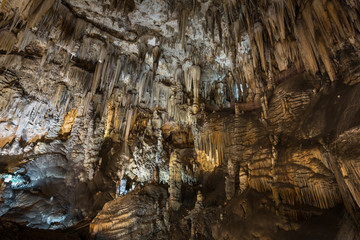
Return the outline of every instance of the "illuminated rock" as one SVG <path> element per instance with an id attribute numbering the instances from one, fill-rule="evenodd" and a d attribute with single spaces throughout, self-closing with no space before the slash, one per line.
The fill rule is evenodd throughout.
<path id="1" fill-rule="evenodd" d="M 33 228 L 83 230 L 105 203 L 109 202 L 91 224 L 91 230 L 98 239 L 293 239 L 355 239 L 360 225 L 360 211 L 358 131 L 360 112 L 360 40 L 360 2 L 353 0 L 319 0 L 305 1 L 283 0 L 244 1 L 226 0 L 177 1 L 145 0 L 104 1 L 86 0 L 0 0 L 0 159 L 1 197 L 0 220 L 13 221 Z M 318 216 L 321 228 L 310 221 Z M 329 231 L 322 223 L 329 223 Z"/>

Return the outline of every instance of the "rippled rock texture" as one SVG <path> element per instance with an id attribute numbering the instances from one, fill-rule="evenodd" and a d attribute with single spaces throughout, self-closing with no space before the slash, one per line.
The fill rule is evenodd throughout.
<path id="1" fill-rule="evenodd" d="M 105 0 L 0 0 L 0 231 L 9 239 L 24 239 L 47 229 L 50 238 L 145 239 L 358 239 L 360 223 L 359 123 L 360 113 L 359 96 L 360 56 L 360 4 L 354 0 L 264 0 L 260 1 L 212 0 Z"/>
<path id="2" fill-rule="evenodd" d="M 138 189 L 133 191 L 127 195 L 107 203 L 102 210 L 90 225 L 90 231 L 99 239 L 169 239 L 169 234 L 168 230 L 169 224 L 169 214 L 166 208 L 168 197 L 167 189 L 150 185 L 146 185 L 143 189 Z"/>

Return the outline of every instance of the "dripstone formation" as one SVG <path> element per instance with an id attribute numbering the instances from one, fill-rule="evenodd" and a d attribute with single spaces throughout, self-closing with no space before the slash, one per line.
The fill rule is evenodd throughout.
<path id="1" fill-rule="evenodd" d="M 356 0 L 153 0 L 0 0 L 0 234 L 5 239 L 213 239 L 270 240 L 307 239 L 360 240 L 360 2 Z"/>

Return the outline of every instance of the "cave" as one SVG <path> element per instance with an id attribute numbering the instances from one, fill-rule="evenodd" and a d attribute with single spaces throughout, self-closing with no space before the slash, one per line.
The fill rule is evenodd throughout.
<path id="1" fill-rule="evenodd" d="M 9 240 L 33 239 L 92 240 L 289 240 L 360 240 L 360 0 L 53 0 L 0 0 L 0 239 Z"/>

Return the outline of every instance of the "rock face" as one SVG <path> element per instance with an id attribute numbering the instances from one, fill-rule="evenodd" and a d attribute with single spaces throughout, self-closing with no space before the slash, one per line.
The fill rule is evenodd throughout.
<path id="1" fill-rule="evenodd" d="M 90 225 L 90 231 L 98 239 L 168 239 L 169 234 L 167 229 L 169 225 L 169 217 L 166 206 L 168 195 L 166 189 L 158 186 L 148 185 L 142 189 L 136 189 L 122 198 L 118 198 L 105 204 L 103 208 Z"/>
<path id="2" fill-rule="evenodd" d="M 176 0 L 103 0 L 0 0 L 0 232 L 13 232 L 14 239 L 25 237 L 21 230 L 31 233 L 35 228 L 55 230 L 52 236 L 61 238 L 60 233 L 68 233 L 75 238 L 119 239 L 358 239 L 360 226 L 360 168 L 359 163 L 360 89 L 360 4 L 354 0 L 266 0 L 260 1 Z"/>

